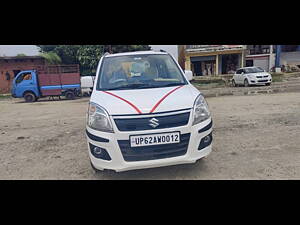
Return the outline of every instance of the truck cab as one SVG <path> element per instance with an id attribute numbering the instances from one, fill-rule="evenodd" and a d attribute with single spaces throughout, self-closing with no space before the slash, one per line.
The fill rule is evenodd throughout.
<path id="1" fill-rule="evenodd" d="M 26 102 L 31 102 L 37 100 L 40 96 L 40 92 L 38 86 L 37 74 L 35 70 L 26 70 L 28 71 L 23 71 L 18 74 L 14 79 L 13 81 L 12 92 L 12 96 L 16 98 L 20 98 L 24 97 Z"/>

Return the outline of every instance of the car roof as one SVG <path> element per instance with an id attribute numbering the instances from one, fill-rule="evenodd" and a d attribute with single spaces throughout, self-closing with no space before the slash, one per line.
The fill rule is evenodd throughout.
<path id="1" fill-rule="evenodd" d="M 161 55 L 165 55 L 169 54 L 165 52 L 149 51 L 138 51 L 134 52 L 125 52 L 123 53 L 109 54 L 104 57 L 112 57 L 125 56 L 140 55 L 157 55 L 157 54 Z"/>
<path id="2" fill-rule="evenodd" d="M 259 68 L 257 66 L 253 66 L 251 67 L 243 67 L 239 69 L 242 69 L 255 68 Z"/>

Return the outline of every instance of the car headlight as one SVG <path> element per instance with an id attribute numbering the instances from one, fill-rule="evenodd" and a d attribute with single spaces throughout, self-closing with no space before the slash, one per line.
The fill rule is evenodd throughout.
<path id="1" fill-rule="evenodd" d="M 206 120 L 210 118 L 211 115 L 209 110 L 208 105 L 203 95 L 201 93 L 197 98 L 194 104 L 193 121 L 193 125 L 195 125 Z"/>
<path id="2" fill-rule="evenodd" d="M 91 128 L 100 131 L 104 132 L 108 132 L 112 133 L 114 132 L 112 126 L 108 113 L 101 107 L 95 103 L 91 102 L 90 101 L 89 106 L 88 112 L 87 125 Z"/>

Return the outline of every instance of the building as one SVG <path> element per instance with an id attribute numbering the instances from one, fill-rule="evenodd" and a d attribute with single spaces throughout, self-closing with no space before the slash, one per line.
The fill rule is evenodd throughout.
<path id="1" fill-rule="evenodd" d="M 277 64 L 276 67 L 281 67 L 282 65 L 287 66 L 298 66 L 296 67 L 300 68 L 300 45 L 277 45 L 277 47 L 278 47 L 276 51 L 277 59 L 275 63 Z"/>
<path id="2" fill-rule="evenodd" d="M 247 45 L 246 60 L 246 66 L 248 67 L 255 66 L 260 67 L 265 70 L 268 71 L 270 71 L 275 65 L 275 60 L 276 50 L 273 45 Z"/>
<path id="3" fill-rule="evenodd" d="M 258 66 L 268 71 L 273 71 L 275 67 L 280 68 L 287 65 L 294 66 L 298 66 L 300 69 L 300 45 L 247 45 L 246 66 Z"/>
<path id="4" fill-rule="evenodd" d="M 275 71 L 275 67 L 280 68 L 284 66 L 285 68 L 292 67 L 298 67 L 300 70 L 300 45 L 178 45 L 178 61 L 182 68 L 188 70 L 192 70 L 195 76 L 214 75 L 231 74 L 235 72 L 238 68 L 246 66 L 256 66 L 268 71 Z"/>
<path id="5" fill-rule="evenodd" d="M 178 48 L 178 60 L 183 69 L 193 71 L 194 75 L 197 76 L 213 75 L 228 74 L 234 73 L 237 69 L 245 65 L 245 61 L 246 45 L 179 45 Z"/>
<path id="6" fill-rule="evenodd" d="M 14 78 L 20 71 L 27 70 L 37 69 L 47 64 L 44 58 L 40 56 L 23 56 L 21 57 L 0 57 L 0 93 L 9 93 L 11 88 L 12 82 Z"/>

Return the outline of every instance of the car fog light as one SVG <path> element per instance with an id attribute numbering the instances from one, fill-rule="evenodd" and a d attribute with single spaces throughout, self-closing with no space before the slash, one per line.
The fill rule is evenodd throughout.
<path id="1" fill-rule="evenodd" d="M 96 155 L 100 155 L 102 153 L 102 149 L 98 147 L 94 147 L 94 149 L 93 150 Z"/>
<path id="2" fill-rule="evenodd" d="M 206 136 L 203 140 L 203 141 L 205 144 L 210 142 L 211 139 L 210 136 Z"/>
<path id="3" fill-rule="evenodd" d="M 210 133 L 210 134 L 202 138 L 199 145 L 198 150 L 201 150 L 207 147 L 212 144 L 213 138 L 212 133 Z"/>
<path id="4" fill-rule="evenodd" d="M 104 160 L 111 161 L 111 158 L 106 149 L 102 148 L 101 148 L 90 143 L 89 142 L 90 150 L 91 153 L 95 158 Z"/>

